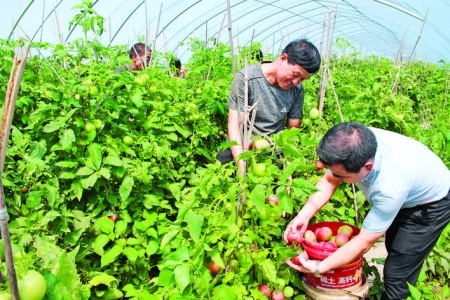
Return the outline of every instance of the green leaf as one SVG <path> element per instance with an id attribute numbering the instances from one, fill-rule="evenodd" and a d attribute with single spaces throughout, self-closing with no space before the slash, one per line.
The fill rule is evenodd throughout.
<path id="1" fill-rule="evenodd" d="M 258 211 L 260 211 L 263 209 L 265 202 L 265 192 L 266 186 L 262 185 L 256 185 L 254 189 L 251 191 L 249 199 L 253 202 Z"/>
<path id="2" fill-rule="evenodd" d="M 102 148 L 101 144 L 93 143 L 88 146 L 87 153 L 86 162 L 86 166 L 90 167 L 91 169 L 98 170 L 100 169 L 102 162 Z"/>
<path id="3" fill-rule="evenodd" d="M 213 294 L 213 300 L 237 300 L 238 298 L 237 294 L 234 291 L 230 286 L 223 284 L 214 287 Z"/>
<path id="4" fill-rule="evenodd" d="M 175 280 L 179 289 L 180 293 L 183 293 L 184 289 L 190 284 L 190 268 L 188 263 L 184 263 L 186 264 L 182 264 L 175 267 L 174 272 Z"/>
<path id="5" fill-rule="evenodd" d="M 120 157 L 112 156 L 107 156 L 104 161 L 104 164 L 106 164 L 119 167 L 122 166 L 122 161 Z"/>
<path id="6" fill-rule="evenodd" d="M 117 257 L 121 254 L 123 249 L 121 245 L 115 244 L 111 249 L 107 250 L 101 259 L 101 267 L 103 267 L 115 261 L 116 261 Z"/>
<path id="7" fill-rule="evenodd" d="M 28 156 L 31 158 L 37 158 L 42 159 L 46 153 L 47 151 L 46 142 L 47 141 L 43 140 L 38 142 L 33 141 L 31 144 L 30 151 L 29 150 Z"/>
<path id="8" fill-rule="evenodd" d="M 97 286 L 101 284 L 111 287 L 111 283 L 118 280 L 116 278 L 110 275 L 104 273 L 100 273 L 102 274 L 93 277 L 88 283 L 88 287 L 90 288 L 94 286 Z"/>
<path id="9" fill-rule="evenodd" d="M 105 234 L 99 234 L 95 240 L 93 247 L 94 251 L 101 256 L 104 252 L 104 246 L 106 246 L 110 240 L 108 236 Z"/>
<path id="10" fill-rule="evenodd" d="M 94 186 L 98 179 L 98 175 L 99 174 L 95 173 L 90 176 L 86 178 L 81 179 L 81 182 L 84 189 L 89 189 Z"/>
<path id="11" fill-rule="evenodd" d="M 58 263 L 54 269 L 54 273 L 58 280 L 59 285 L 62 287 L 60 290 L 62 294 L 68 293 L 65 295 L 75 298 L 81 298 L 82 291 L 81 289 L 82 285 L 78 274 L 74 259 L 69 257 L 65 251 L 62 251 L 58 259 Z"/>
<path id="12" fill-rule="evenodd" d="M 157 252 L 159 248 L 159 243 L 157 241 L 153 240 L 147 244 L 146 250 L 146 254 L 149 256 L 153 255 L 153 254 L 157 253 Z"/>
<path id="13" fill-rule="evenodd" d="M 286 190 L 284 190 L 277 194 L 277 195 L 279 198 L 279 208 L 280 208 L 285 211 L 289 214 L 292 214 L 293 210 L 293 202 L 291 198 L 288 194 Z"/>
<path id="14" fill-rule="evenodd" d="M 41 192 L 37 191 L 31 191 L 33 192 L 29 192 L 28 195 L 26 202 L 27 207 L 32 208 L 39 205 L 41 202 L 42 197 Z"/>
<path id="15" fill-rule="evenodd" d="M 60 128 L 65 126 L 65 123 L 60 121 L 51 121 L 43 127 L 43 132 L 48 133 L 54 132 L 60 129 Z"/>
<path id="16" fill-rule="evenodd" d="M 67 151 L 71 149 L 72 148 L 72 144 L 76 141 L 76 138 L 74 133 L 72 129 L 68 129 L 64 131 L 60 139 L 60 143 L 63 149 Z"/>
<path id="17" fill-rule="evenodd" d="M 136 249 L 134 248 L 128 247 L 124 249 L 123 252 L 131 262 L 135 262 L 136 261 L 138 257 L 138 253 Z"/>
<path id="18" fill-rule="evenodd" d="M 194 242 L 197 243 L 201 235 L 202 227 L 204 222 L 204 218 L 202 215 L 198 215 L 193 212 L 190 209 L 185 216 L 184 220 L 187 222 L 190 235 Z"/>
<path id="19" fill-rule="evenodd" d="M 165 268 L 161 270 L 161 271 L 158 278 L 158 285 L 161 286 L 165 287 L 169 287 L 173 286 L 176 282 L 175 281 L 175 276 L 173 271 L 167 268 Z"/>
<path id="20" fill-rule="evenodd" d="M 54 165 L 62 168 L 75 168 L 78 164 L 77 162 L 69 161 L 59 161 L 54 164 Z"/>
<path id="21" fill-rule="evenodd" d="M 258 262 L 263 274 L 267 279 L 273 283 L 276 283 L 276 268 L 274 263 L 269 259 L 265 259 L 260 262 Z"/>
<path id="22" fill-rule="evenodd" d="M 40 225 L 43 226 L 47 225 L 50 222 L 56 220 L 56 218 L 61 216 L 62 215 L 58 212 L 53 210 L 49 211 L 45 214 L 45 215 L 40 221 Z"/>
<path id="23" fill-rule="evenodd" d="M 115 233 L 118 237 L 119 236 L 123 234 L 126 233 L 127 226 L 127 222 L 123 220 L 120 220 L 115 223 Z"/>
<path id="24" fill-rule="evenodd" d="M 72 181 L 71 188 L 71 190 L 76 198 L 79 200 L 81 200 L 82 196 L 84 190 L 80 180 L 79 179 L 75 179 L 77 180 Z"/>
<path id="25" fill-rule="evenodd" d="M 102 177 L 106 179 L 110 179 L 111 175 L 111 173 L 109 169 L 105 168 L 101 168 L 98 172 L 98 174 Z"/>
<path id="26" fill-rule="evenodd" d="M 123 201 L 127 200 L 132 190 L 134 185 L 134 181 L 133 177 L 128 176 L 126 177 L 125 177 L 119 189 L 119 194 L 122 200 Z"/>
<path id="27" fill-rule="evenodd" d="M 59 176 L 60 179 L 73 179 L 77 177 L 77 174 L 74 172 L 61 172 Z"/>
<path id="28" fill-rule="evenodd" d="M 79 176 L 87 176 L 93 174 L 95 171 L 92 169 L 88 167 L 84 166 L 85 167 L 81 167 L 77 172 L 76 175 Z"/>
<path id="29" fill-rule="evenodd" d="M 142 107 L 143 103 L 142 98 L 142 92 L 138 91 L 136 92 L 131 96 L 131 100 L 135 105 L 138 108 Z"/>
<path id="30" fill-rule="evenodd" d="M 160 249 L 162 249 L 179 233 L 180 229 L 176 229 L 176 230 L 169 231 L 163 238 L 160 245 Z"/>
<path id="31" fill-rule="evenodd" d="M 107 217 L 103 217 L 99 219 L 98 219 L 97 223 L 101 231 L 107 234 L 109 234 L 113 232 L 114 226 L 114 222 Z"/>

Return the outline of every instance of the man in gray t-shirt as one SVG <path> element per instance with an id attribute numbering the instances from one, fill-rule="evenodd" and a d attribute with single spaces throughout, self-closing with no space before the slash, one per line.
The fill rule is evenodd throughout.
<path id="1" fill-rule="evenodd" d="M 279 132 L 285 128 L 299 127 L 302 113 L 304 90 L 300 82 L 307 79 L 320 68 L 321 59 L 319 51 L 312 43 L 305 39 L 291 41 L 282 52 L 281 56 L 273 62 L 264 61 L 248 67 L 248 105 L 251 106 L 258 101 L 254 126 L 258 132 L 269 135 Z M 245 70 L 241 70 L 235 77 L 231 86 L 228 102 L 229 107 L 228 126 L 228 136 L 230 141 L 236 140 L 239 144 L 218 153 L 217 159 L 223 163 L 236 159 L 243 151 L 241 143 L 241 133 L 239 129 L 238 114 L 236 99 L 236 84 L 239 101 L 239 109 L 240 117 L 244 122 L 244 111 L 245 87 L 244 80 Z"/>

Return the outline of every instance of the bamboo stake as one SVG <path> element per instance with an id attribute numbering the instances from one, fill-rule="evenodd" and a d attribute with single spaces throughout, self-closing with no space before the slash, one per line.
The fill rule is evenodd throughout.
<path id="1" fill-rule="evenodd" d="M 429 8 L 428 8 L 426 13 L 425 16 L 425 17 L 422 24 L 421 30 L 414 46 L 412 52 L 411 50 L 411 55 L 408 57 L 411 57 L 415 52 L 416 47 L 421 37 L 425 23 L 426 21 Z"/>
<path id="2" fill-rule="evenodd" d="M 30 48 L 30 44 L 28 44 L 25 50 L 24 56 L 20 58 L 18 56 L 21 38 L 19 38 L 14 61 L 9 80 L 4 107 L 0 135 L 0 226 L 4 249 L 8 273 L 8 277 L 10 288 L 10 292 L 13 300 L 19 300 L 18 288 L 16 274 L 8 224 L 9 217 L 7 211 L 3 187 L 2 178 L 8 140 L 14 113 L 16 102 L 21 80 L 28 53 Z"/>
<path id="3" fill-rule="evenodd" d="M 64 86 L 65 84 L 65 83 L 61 77 L 59 76 L 57 72 L 54 68 L 47 60 L 43 54 L 41 53 L 39 48 L 33 46 L 38 52 L 39 53 L 50 68 L 55 74 Z M 27 38 L 28 40 L 32 40 L 30 38 L 20 26 L 19 27 Z"/>
<path id="4" fill-rule="evenodd" d="M 146 21 L 145 28 L 145 43 L 147 47 L 148 44 L 148 17 L 147 0 L 144 0 L 145 14 L 145 23 Z"/>
<path id="5" fill-rule="evenodd" d="M 45 15 L 44 17 L 45 13 L 44 14 L 45 10 L 45 0 L 43 1 L 42 14 L 41 28 L 40 41 L 41 42 L 42 42 L 43 28 L 43 27 L 45 20 Z"/>
<path id="6" fill-rule="evenodd" d="M 157 26 L 156 30 L 153 44 L 152 55 L 151 54 L 149 65 L 151 66 L 153 60 L 156 44 L 157 34 L 158 36 L 159 25 L 161 17 L 163 2 L 161 2 L 159 15 L 158 18 Z"/>
<path id="7" fill-rule="evenodd" d="M 214 52 L 216 51 L 220 38 L 222 29 L 226 14 L 224 14 L 224 15 L 220 29 L 218 33 L 217 41 L 214 44 Z M 206 75 L 205 80 L 208 80 L 209 77 L 213 66 L 214 65 L 214 61 L 211 61 L 210 64 L 210 66 L 208 70 L 207 77 Z M 206 63 L 206 56 L 205 58 L 205 65 Z"/>

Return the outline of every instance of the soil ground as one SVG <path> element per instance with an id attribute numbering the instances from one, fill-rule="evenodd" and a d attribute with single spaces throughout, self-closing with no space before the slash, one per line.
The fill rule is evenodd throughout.
<path id="1" fill-rule="evenodd" d="M 384 242 L 384 238 L 385 237 L 381 238 L 374 244 L 370 250 L 363 255 L 366 260 L 372 265 L 376 266 L 381 277 L 383 277 L 383 269 L 384 265 L 373 262 L 371 262 L 372 258 L 385 258 L 387 257 L 387 253 Z M 372 278 L 370 276 L 368 279 L 370 284 Z"/>

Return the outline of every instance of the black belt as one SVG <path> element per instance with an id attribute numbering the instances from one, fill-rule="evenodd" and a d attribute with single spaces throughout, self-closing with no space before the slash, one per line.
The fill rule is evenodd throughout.
<path id="1" fill-rule="evenodd" d="M 447 200 L 449 200 L 450 198 L 450 189 L 448 193 L 446 196 L 439 200 L 430 202 L 425 204 L 417 205 L 420 207 L 426 206 L 425 207 L 431 206 L 435 206 L 441 202 Z"/>

